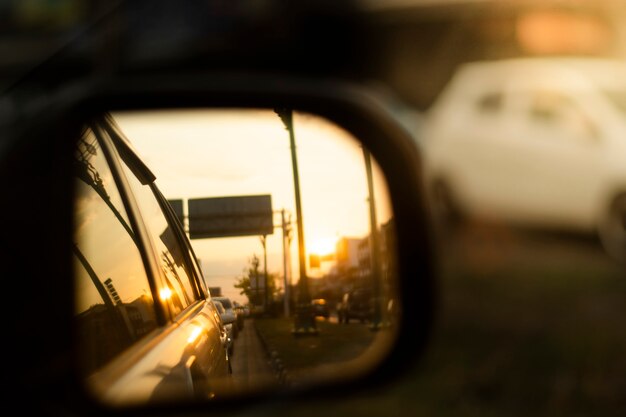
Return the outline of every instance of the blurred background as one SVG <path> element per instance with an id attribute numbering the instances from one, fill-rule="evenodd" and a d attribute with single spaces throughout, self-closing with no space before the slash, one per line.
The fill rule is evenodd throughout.
<path id="1" fill-rule="evenodd" d="M 10 121 L 12 109 L 38 92 L 53 90 L 69 79 L 108 77 L 119 73 L 172 71 L 178 68 L 277 71 L 334 76 L 370 86 L 387 99 L 389 107 L 424 152 L 427 184 L 437 226 L 439 299 L 435 329 L 425 356 L 400 380 L 361 395 L 306 404 L 282 404 L 279 410 L 285 415 L 468 415 L 495 416 L 626 415 L 626 333 L 621 319 L 626 315 L 625 233 L 626 153 L 622 96 L 626 89 L 626 4 L 622 1 L 569 1 L 495 0 L 421 1 L 303 2 L 298 5 L 274 1 L 136 1 L 20 0 L 0 3 L 0 117 Z M 550 58 L 550 65 L 521 71 L 528 75 L 515 82 L 516 67 L 475 69 L 473 78 L 460 74 L 464 64 L 480 61 L 493 63 L 511 58 Z M 610 61 L 590 75 L 567 62 L 554 66 L 554 57 L 571 57 L 583 62 Z M 243 415 L 275 414 L 276 404 L 237 411 Z M 540 80 L 541 98 L 531 94 L 531 80 Z M 569 201 L 564 209 L 549 201 L 558 201 Z"/>

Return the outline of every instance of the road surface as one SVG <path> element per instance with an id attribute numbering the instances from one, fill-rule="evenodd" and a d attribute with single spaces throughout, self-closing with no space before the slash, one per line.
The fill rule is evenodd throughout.
<path id="1" fill-rule="evenodd" d="M 266 387 L 270 384 L 273 385 L 278 383 L 277 379 L 269 363 L 267 354 L 258 336 L 254 326 L 254 318 L 248 318 L 245 322 L 243 329 L 240 330 L 235 342 L 231 362 L 234 382 L 237 389 L 247 390 Z"/>

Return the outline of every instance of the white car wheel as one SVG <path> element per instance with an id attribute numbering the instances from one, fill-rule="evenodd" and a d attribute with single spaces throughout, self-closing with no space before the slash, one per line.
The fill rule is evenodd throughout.
<path id="1" fill-rule="evenodd" d="M 454 231 L 462 222 L 463 217 L 460 208 L 452 190 L 448 183 L 442 180 L 436 180 L 432 185 L 431 195 L 434 214 L 440 226 L 445 231 Z"/>
<path id="2" fill-rule="evenodd" d="M 621 194 L 611 202 L 607 210 L 606 215 L 599 228 L 599 235 L 601 243 L 609 255 L 620 262 L 626 263 L 626 194 Z"/>

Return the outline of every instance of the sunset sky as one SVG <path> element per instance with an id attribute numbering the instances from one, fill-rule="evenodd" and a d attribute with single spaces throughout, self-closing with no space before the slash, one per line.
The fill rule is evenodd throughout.
<path id="1" fill-rule="evenodd" d="M 294 233 L 291 244 L 293 283 L 299 278 L 294 182 L 288 132 L 277 115 L 271 110 L 173 110 L 153 112 L 113 113 L 114 119 L 157 177 L 157 184 L 167 199 L 179 199 L 270 194 L 274 213 L 274 233 L 267 236 L 268 271 L 283 277 L 283 254 L 279 211 L 283 209 L 292 216 Z M 294 127 L 300 183 L 306 253 L 330 252 L 339 237 L 365 237 L 369 232 L 369 217 L 366 174 L 362 147 L 352 136 L 340 127 L 315 115 L 294 113 Z M 191 240 L 193 247 L 202 264 L 208 286 L 221 286 L 225 295 L 241 302 L 248 301 L 232 287 L 237 277 L 241 277 L 249 259 L 255 254 L 263 261 L 263 250 L 259 236 Z M 378 225 L 385 222 L 392 216 L 384 179 L 374 162 L 374 185 Z M 308 269 L 307 276 L 318 276 L 324 271 Z"/>

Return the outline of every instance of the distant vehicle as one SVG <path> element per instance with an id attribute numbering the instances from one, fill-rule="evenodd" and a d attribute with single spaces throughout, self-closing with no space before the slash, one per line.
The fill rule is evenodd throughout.
<path id="1" fill-rule="evenodd" d="M 211 298 L 215 301 L 219 301 L 223 306 L 225 310 L 225 317 L 224 315 L 226 321 L 234 323 L 233 328 L 233 334 L 234 338 L 237 338 L 239 330 L 237 323 L 238 317 L 237 319 L 238 314 L 234 307 L 233 303 L 229 297 L 221 296 L 213 297 Z"/>
<path id="2" fill-rule="evenodd" d="M 211 295 L 215 297 L 222 296 L 222 291 L 221 287 L 209 287 L 209 291 Z"/>
<path id="3" fill-rule="evenodd" d="M 213 303 L 214 303 L 218 313 L 223 323 L 228 335 L 227 347 L 229 356 L 232 356 L 234 351 L 234 329 L 235 323 L 232 316 L 228 314 L 220 301 L 213 299 Z"/>
<path id="4" fill-rule="evenodd" d="M 327 319 L 330 317 L 330 310 L 328 304 L 326 300 L 321 298 L 317 298 L 319 299 L 313 299 L 311 302 L 313 309 L 313 314 L 317 317 L 323 317 Z"/>
<path id="5" fill-rule="evenodd" d="M 245 310 L 243 305 L 236 301 L 233 302 L 234 309 L 237 314 L 237 325 L 239 330 L 243 330 L 246 315 L 245 314 Z"/>
<path id="6" fill-rule="evenodd" d="M 364 289 L 355 289 L 344 294 L 341 300 L 337 305 L 337 313 L 339 323 L 349 323 L 351 319 L 356 319 L 363 323 L 371 319 L 373 310 L 372 307 L 372 296 L 371 291 Z"/>
<path id="7" fill-rule="evenodd" d="M 626 259 L 626 62 L 586 58 L 526 58 L 471 63 L 461 66 L 428 112 L 422 138 L 428 187 L 435 211 L 447 219 L 461 219 L 465 217 L 479 217 L 540 228 L 597 234 L 609 254 L 620 260 Z"/>

